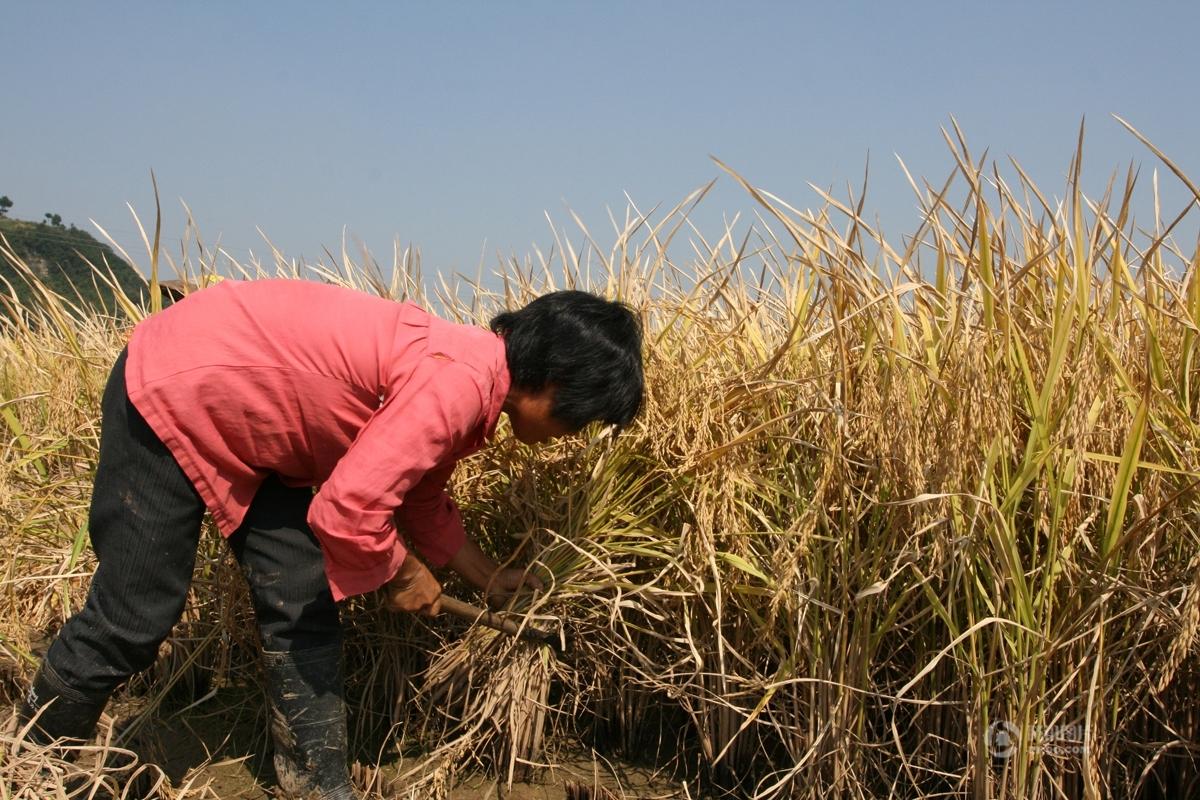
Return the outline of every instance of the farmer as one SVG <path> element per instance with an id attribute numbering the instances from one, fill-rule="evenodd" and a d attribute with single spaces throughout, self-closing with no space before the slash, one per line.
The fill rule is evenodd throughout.
<path id="1" fill-rule="evenodd" d="M 426 566 L 446 565 L 482 590 L 507 594 L 538 581 L 517 568 L 503 569 L 465 536 L 459 511 L 444 489 L 455 463 L 490 439 L 502 411 L 520 441 L 534 444 L 573 433 L 594 420 L 623 426 L 635 416 L 643 396 L 640 325 L 627 306 L 578 291 L 553 292 L 491 320 L 491 331 L 444 321 L 419 308 L 347 289 L 300 280 L 227 281 L 196 293 L 136 325 L 126 350 L 117 359 L 103 397 L 101 442 L 88 528 L 98 564 L 84 608 L 66 622 L 46 654 L 20 712 L 24 721 L 37 717 L 29 736 L 39 743 L 90 738 L 110 694 L 133 674 L 148 667 L 184 609 L 203 515 L 208 510 L 241 566 L 250 587 L 263 646 L 279 785 L 288 796 L 349 798 L 338 601 L 383 587 L 390 610 L 438 615 L 442 588 Z"/>

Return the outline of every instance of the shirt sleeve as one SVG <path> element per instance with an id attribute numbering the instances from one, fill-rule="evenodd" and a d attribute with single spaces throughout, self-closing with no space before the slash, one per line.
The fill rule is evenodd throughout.
<path id="1" fill-rule="evenodd" d="M 409 491 L 400 507 L 396 511 L 396 519 L 402 525 L 409 543 L 416 547 L 426 561 L 435 566 L 443 566 L 455 555 L 465 542 L 466 536 L 458 506 L 444 489 L 455 465 L 451 463 L 430 471 Z"/>
<path id="2" fill-rule="evenodd" d="M 335 600 L 374 590 L 394 576 L 406 554 L 395 527 L 394 515 L 409 493 L 432 470 L 449 460 L 469 433 L 481 422 L 484 406 L 480 390 L 466 365 L 432 356 L 423 357 L 408 380 L 398 391 L 387 397 L 361 430 L 312 500 L 307 519 L 323 549 L 329 583 Z"/>

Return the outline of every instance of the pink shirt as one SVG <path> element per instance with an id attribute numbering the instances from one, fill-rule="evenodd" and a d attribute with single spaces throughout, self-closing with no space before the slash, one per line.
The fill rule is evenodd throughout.
<path id="1" fill-rule="evenodd" d="M 322 547 L 329 584 L 336 600 L 377 589 L 395 574 L 406 553 L 395 526 L 400 521 L 411 543 L 434 565 L 444 565 L 462 546 L 465 536 L 459 512 L 443 488 L 457 460 L 477 450 L 492 435 L 510 383 L 503 339 L 482 328 L 446 322 L 409 303 L 399 303 L 348 289 L 301 280 L 226 281 L 194 294 L 136 325 L 129 344 L 125 378 L 129 397 L 188 475 L 225 537 L 235 532 L 263 479 L 276 472 L 288 486 L 318 486 L 307 519 Z"/>

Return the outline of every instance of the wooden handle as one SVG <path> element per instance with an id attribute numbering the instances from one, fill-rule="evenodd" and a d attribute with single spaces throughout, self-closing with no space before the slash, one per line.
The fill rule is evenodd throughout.
<path id="1" fill-rule="evenodd" d="M 470 622 L 481 624 L 515 637 L 541 642 L 545 642 L 551 638 L 549 634 L 531 627 L 527 625 L 523 627 L 512 620 L 488 610 L 483 609 L 453 597 L 443 595 L 441 601 L 443 610 Z"/>

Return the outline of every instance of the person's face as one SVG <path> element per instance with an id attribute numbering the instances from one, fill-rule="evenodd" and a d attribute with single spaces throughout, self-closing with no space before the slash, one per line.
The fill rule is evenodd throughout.
<path id="1" fill-rule="evenodd" d="M 552 416 L 554 393 L 554 385 L 549 385 L 535 392 L 528 392 L 515 387 L 511 389 L 502 408 L 508 415 L 514 436 L 520 441 L 526 444 L 538 444 L 546 441 L 575 433 L 574 429 Z"/>

